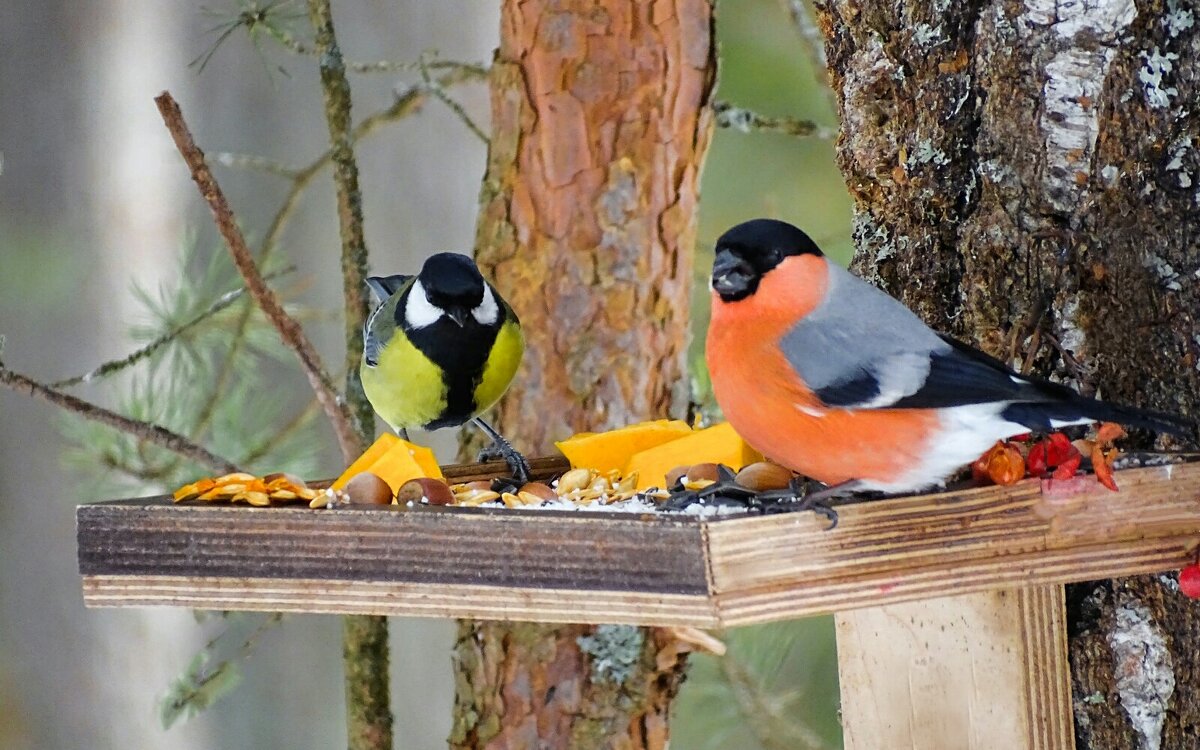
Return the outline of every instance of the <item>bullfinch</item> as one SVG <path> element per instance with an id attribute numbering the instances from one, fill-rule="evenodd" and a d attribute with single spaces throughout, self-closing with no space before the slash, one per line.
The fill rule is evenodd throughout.
<path id="1" fill-rule="evenodd" d="M 804 232 L 782 221 L 759 218 L 733 227 L 717 241 L 711 281 L 711 322 L 705 345 L 715 399 L 734 429 L 750 444 L 777 463 L 842 491 L 912 492 L 938 485 L 1001 439 L 1103 420 L 1186 436 L 1195 435 L 1196 424 L 1187 418 L 1106 403 L 1082 397 L 1066 386 L 1018 374 L 993 357 L 931 329 L 901 303 L 830 261 Z"/>
<path id="2" fill-rule="evenodd" d="M 359 371 L 365 394 L 379 416 L 402 435 L 410 428 L 434 429 L 459 426 L 471 420 L 492 438 L 494 453 L 505 458 L 518 481 L 528 481 L 528 462 L 494 429 L 478 416 L 497 402 L 511 382 L 523 357 L 524 342 L 518 317 L 490 283 L 483 278 L 473 259 L 461 254 L 440 253 L 427 258 L 419 274 L 367 278 L 367 284 L 379 301 L 364 326 L 364 352 Z"/>

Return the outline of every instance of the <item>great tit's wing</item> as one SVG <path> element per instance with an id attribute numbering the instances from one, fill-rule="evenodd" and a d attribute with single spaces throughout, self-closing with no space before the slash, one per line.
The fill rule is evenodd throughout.
<path id="1" fill-rule="evenodd" d="M 416 277 L 409 275 L 394 275 L 386 277 L 369 277 L 365 280 L 379 302 L 368 317 L 364 325 L 364 350 L 363 355 L 365 364 L 370 367 L 377 366 L 380 352 L 383 346 L 393 336 L 395 328 L 394 312 L 399 300 L 399 294 Z"/>
<path id="2" fill-rule="evenodd" d="M 398 274 L 384 277 L 373 276 L 366 279 L 366 283 L 375 296 L 379 303 L 383 303 L 390 297 L 405 286 L 414 276 Z"/>

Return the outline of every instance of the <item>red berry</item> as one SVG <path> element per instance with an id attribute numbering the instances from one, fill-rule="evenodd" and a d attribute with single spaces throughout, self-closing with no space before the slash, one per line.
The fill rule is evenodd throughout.
<path id="1" fill-rule="evenodd" d="M 1046 474 L 1048 469 L 1047 465 L 1045 445 L 1040 441 L 1030 449 L 1027 459 L 1027 468 L 1030 475 L 1036 477 L 1040 477 Z"/>
<path id="2" fill-rule="evenodd" d="M 1064 433 L 1053 433 L 1047 438 L 1046 459 L 1048 465 L 1056 467 L 1068 460 L 1073 454 L 1078 455 L 1078 452 Z"/>
<path id="3" fill-rule="evenodd" d="M 1187 597 L 1195 599 L 1200 599 L 1200 564 L 1191 564 L 1180 570 L 1179 577 L 1179 583 L 1181 592 Z"/>

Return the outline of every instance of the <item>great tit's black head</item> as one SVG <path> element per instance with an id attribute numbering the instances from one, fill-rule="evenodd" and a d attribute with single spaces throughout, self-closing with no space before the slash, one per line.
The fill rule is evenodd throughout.
<path id="1" fill-rule="evenodd" d="M 723 234 L 716 243 L 711 285 L 724 302 L 733 302 L 746 298 L 755 292 L 763 276 L 784 261 L 787 257 L 808 254 L 823 255 L 815 243 L 801 230 L 785 222 L 771 219 L 755 219 L 735 226 Z"/>
<path id="2" fill-rule="evenodd" d="M 417 279 L 429 303 L 462 326 L 470 315 L 485 307 L 486 284 L 474 261 L 467 256 L 455 253 L 438 253 L 427 259 Z"/>

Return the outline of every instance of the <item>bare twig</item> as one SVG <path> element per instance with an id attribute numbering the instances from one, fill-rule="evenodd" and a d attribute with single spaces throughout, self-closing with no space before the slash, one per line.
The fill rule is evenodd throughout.
<path id="1" fill-rule="evenodd" d="M 84 374 L 58 381 L 50 384 L 50 388 L 63 389 L 102 378 L 122 370 L 152 355 L 161 348 L 193 328 L 211 318 L 228 307 L 241 298 L 245 291 L 244 287 L 224 293 L 207 308 L 189 320 L 157 337 L 147 344 L 122 358 L 106 362 Z M 295 270 L 294 266 L 264 276 L 264 280 L 272 279 Z"/>
<path id="2" fill-rule="evenodd" d="M 346 397 L 354 417 L 355 436 L 363 448 L 374 433 L 374 412 L 363 391 L 358 368 L 363 349 L 363 325 L 367 315 L 369 302 L 365 285 L 367 259 L 357 165 L 353 148 L 354 136 L 351 127 L 351 92 L 335 33 L 330 0 L 309 0 L 309 17 L 313 28 L 328 127 L 342 243 L 341 264 L 344 297 L 346 356 Z M 346 725 L 349 750 L 390 750 L 393 744 L 393 718 L 390 706 L 388 625 L 386 616 L 347 616 L 343 621 L 343 657 L 346 691 Z M 347 464 L 354 458 L 348 454 Z"/>
<path id="3" fill-rule="evenodd" d="M 372 73 L 414 71 L 423 69 L 440 70 L 472 69 L 478 71 L 486 71 L 486 67 L 475 64 L 443 60 L 409 62 L 387 61 L 358 62 L 343 60 L 344 69 L 357 73 Z M 311 46 L 297 39 L 285 29 L 273 25 L 266 27 L 266 32 L 286 49 L 298 55 L 309 56 L 316 56 L 320 54 L 319 46 Z"/>
<path id="4" fill-rule="evenodd" d="M 253 170 L 293 180 L 297 179 L 301 170 L 261 156 L 227 152 L 218 152 L 209 154 L 213 162 L 222 166 L 233 168 Z"/>
<path id="5" fill-rule="evenodd" d="M 318 56 L 326 119 L 328 125 L 341 240 L 341 264 L 343 287 L 346 360 L 345 392 L 361 449 L 365 447 L 374 431 L 374 412 L 363 392 L 358 367 L 363 348 L 363 325 L 369 311 L 370 300 L 365 282 L 368 265 L 358 168 L 354 152 L 351 125 L 352 98 L 343 60 L 334 29 L 330 0 L 309 0 L 309 17 L 315 31 L 315 43 Z M 353 458 L 357 453 L 345 457 L 348 464 Z"/>
<path id="6" fill-rule="evenodd" d="M 420 69 L 423 84 L 432 94 L 446 105 L 483 144 L 489 144 L 489 137 L 474 121 L 459 102 L 451 97 L 430 75 L 430 68 L 422 61 Z"/>
<path id="7" fill-rule="evenodd" d="M 817 27 L 807 0 L 785 0 L 786 5 L 798 31 L 805 42 L 813 62 L 819 73 L 824 74 L 827 68 L 827 61 L 824 46 L 824 37 L 822 33 Z"/>
<path id="8" fill-rule="evenodd" d="M 188 459 L 207 466 L 220 473 L 229 473 L 237 471 L 238 467 L 228 460 L 213 453 L 185 436 L 155 424 L 130 418 L 62 392 L 9 369 L 0 363 L 0 384 L 18 392 L 22 392 L 77 414 L 86 419 L 107 425 L 164 448 Z"/>
<path id="9" fill-rule="evenodd" d="M 747 109 L 736 107 L 724 101 L 715 101 L 712 106 L 716 116 L 715 120 L 717 127 L 733 129 L 743 133 L 752 131 L 784 133 L 788 135 L 806 137 L 810 136 L 827 139 L 836 137 L 836 130 L 818 124 L 813 121 L 782 117 L 771 117 L 759 114 Z"/>
<path id="10" fill-rule="evenodd" d="M 299 325 L 283 308 L 262 277 L 224 196 L 206 163 L 203 153 L 195 143 L 177 104 L 168 92 L 163 92 L 155 100 L 165 123 L 210 209 L 252 296 L 278 331 L 284 343 L 296 353 L 309 382 L 333 427 L 343 454 L 352 458 L 359 452 L 359 441 L 353 429 L 348 411 L 340 401 L 328 377 L 324 373 L 319 356 Z"/>

